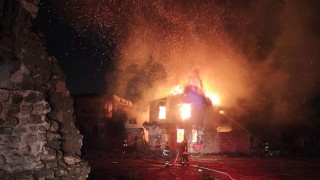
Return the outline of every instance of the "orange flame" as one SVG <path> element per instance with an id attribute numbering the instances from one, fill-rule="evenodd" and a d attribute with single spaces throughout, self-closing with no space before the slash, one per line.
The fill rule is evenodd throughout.
<path id="1" fill-rule="evenodd" d="M 184 120 L 185 120 L 191 117 L 191 104 L 180 104 L 179 107 L 180 115 L 183 121 Z"/>
<path id="2" fill-rule="evenodd" d="M 180 85 L 178 85 L 174 87 L 170 92 L 170 94 L 175 95 L 182 94 L 183 92 L 183 90 Z"/>
<path id="3" fill-rule="evenodd" d="M 213 105 L 219 105 L 221 104 L 221 100 L 219 96 L 218 97 L 217 93 L 209 91 L 206 91 L 205 94 L 205 96 L 209 98 L 211 101 Z M 175 87 L 170 90 L 170 94 L 172 95 L 176 95 L 181 94 L 184 92 L 183 87 L 182 89 L 181 85 L 176 85 Z"/>
<path id="4" fill-rule="evenodd" d="M 221 101 L 220 103 L 220 98 L 219 97 L 216 93 L 210 92 L 206 92 L 205 95 L 207 97 L 210 99 L 213 105 L 220 105 Z"/>
<path id="5" fill-rule="evenodd" d="M 159 109 L 159 117 L 157 118 L 162 119 L 166 119 L 166 106 L 160 106 Z"/>

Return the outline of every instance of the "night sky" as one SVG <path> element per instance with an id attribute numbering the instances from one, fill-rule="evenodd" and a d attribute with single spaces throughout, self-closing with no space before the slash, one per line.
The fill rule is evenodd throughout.
<path id="1" fill-rule="evenodd" d="M 320 91 L 320 14 L 318 1 L 272 0 L 257 1 L 253 0 L 243 1 L 233 0 L 191 1 L 187 0 L 175 1 L 140 1 L 130 0 L 126 1 L 104 0 L 99 1 L 87 0 L 46 0 L 41 3 L 38 16 L 34 23 L 37 30 L 45 33 L 48 54 L 54 56 L 58 59 L 62 69 L 66 75 L 68 87 L 72 93 L 97 93 L 116 94 L 138 103 L 169 95 L 170 89 L 177 85 L 183 85 L 201 79 L 205 91 L 217 94 L 221 99 L 221 106 L 230 107 L 235 109 L 237 116 L 256 121 L 278 124 L 289 123 L 312 125 L 319 123 Z"/>
<path id="2" fill-rule="evenodd" d="M 112 88 L 107 86 L 107 81 L 113 83 L 111 78 L 109 79 L 105 78 L 106 73 L 110 73 L 110 77 L 114 75 L 113 72 L 114 68 L 113 63 L 115 46 L 115 42 L 112 38 L 111 31 L 106 32 L 107 36 L 102 37 L 96 34 L 82 30 L 81 32 L 74 28 L 62 17 L 60 10 L 54 8 L 49 1 L 44 1 L 47 3 L 41 3 L 37 19 L 33 22 L 38 31 L 44 32 L 46 39 L 46 45 L 48 54 L 57 58 L 61 67 L 67 78 L 67 84 L 70 91 L 75 94 L 92 93 L 103 93 Z"/>

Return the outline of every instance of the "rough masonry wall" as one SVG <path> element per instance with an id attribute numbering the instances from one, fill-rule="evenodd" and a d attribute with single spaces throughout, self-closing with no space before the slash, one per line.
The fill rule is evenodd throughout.
<path id="1" fill-rule="evenodd" d="M 0 166 L 5 170 L 9 172 L 17 172 L 25 170 L 41 169 L 45 165 L 41 161 L 41 156 L 43 161 L 46 157 L 46 149 L 45 145 L 47 136 L 47 132 L 51 125 L 46 120 L 46 115 L 50 110 L 49 104 L 44 99 L 43 94 L 35 91 L 27 90 L 22 91 L 20 90 L 15 91 L 1 90 L 0 88 L 0 127 Z"/>
<path id="2" fill-rule="evenodd" d="M 91 168 L 80 157 L 80 149 L 82 145 L 82 136 L 76 128 L 74 122 L 73 101 L 68 90 L 65 86 L 65 78 L 55 58 L 47 55 L 44 38 L 41 32 L 32 32 L 32 21 L 37 15 L 39 0 L 0 0 L 0 179 L 86 179 Z"/>

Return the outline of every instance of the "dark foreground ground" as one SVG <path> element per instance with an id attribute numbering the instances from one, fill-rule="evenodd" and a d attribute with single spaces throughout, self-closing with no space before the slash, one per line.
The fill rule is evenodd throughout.
<path id="1" fill-rule="evenodd" d="M 292 158 L 270 157 L 239 157 L 217 156 L 190 156 L 190 166 L 182 166 L 178 162 L 174 164 L 175 159 L 174 157 L 170 160 L 171 165 L 165 169 L 162 158 L 150 157 L 146 157 L 140 158 L 136 156 L 129 156 L 125 158 L 99 155 L 86 157 L 91 167 L 91 171 L 88 178 L 90 180 L 120 180 L 124 179 L 159 180 L 183 180 L 202 179 L 207 180 L 218 179 L 225 180 L 229 179 L 250 180 L 288 180 L 286 179 L 311 180 L 320 179 L 320 158 Z"/>

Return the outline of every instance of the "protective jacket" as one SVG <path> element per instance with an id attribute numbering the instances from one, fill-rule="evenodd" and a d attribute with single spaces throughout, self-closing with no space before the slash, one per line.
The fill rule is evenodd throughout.
<path id="1" fill-rule="evenodd" d="M 163 156 L 165 164 L 165 167 L 168 167 L 169 166 L 170 154 L 170 150 L 169 146 L 166 146 L 163 151 Z"/>

